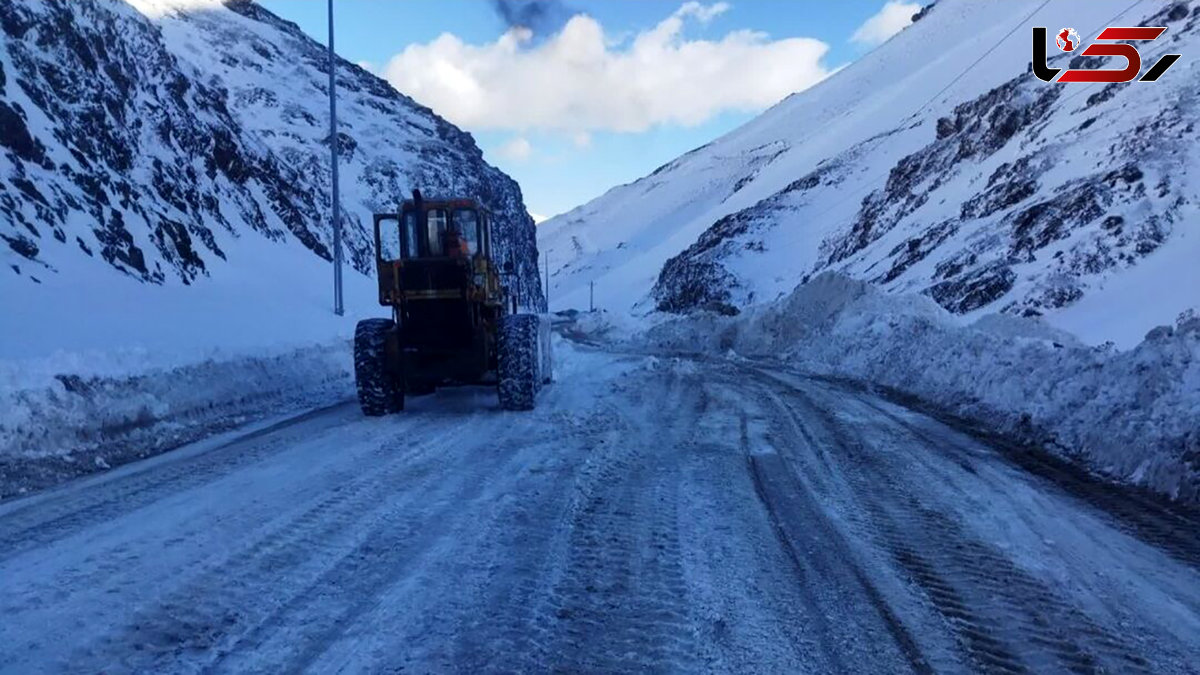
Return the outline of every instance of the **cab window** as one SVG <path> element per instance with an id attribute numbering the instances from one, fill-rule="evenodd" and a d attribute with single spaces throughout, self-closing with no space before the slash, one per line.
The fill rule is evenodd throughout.
<path id="1" fill-rule="evenodd" d="M 403 224 L 400 234 L 404 248 L 404 258 L 411 259 L 419 257 L 417 217 L 414 211 L 409 211 L 404 214 Z"/>
<path id="2" fill-rule="evenodd" d="M 393 261 L 401 258 L 401 244 L 399 219 L 394 217 L 382 218 L 378 220 L 379 236 L 379 258 L 384 261 Z"/>
<path id="3" fill-rule="evenodd" d="M 479 252 L 480 238 L 479 216 L 474 209 L 456 209 L 453 215 L 453 223 L 456 231 L 461 238 L 462 245 L 465 249 L 466 255 L 474 255 Z"/>
<path id="4" fill-rule="evenodd" d="M 445 255 L 445 242 L 448 220 L 446 211 L 442 209 L 428 209 L 427 217 L 428 254 L 432 257 L 439 257 Z"/>

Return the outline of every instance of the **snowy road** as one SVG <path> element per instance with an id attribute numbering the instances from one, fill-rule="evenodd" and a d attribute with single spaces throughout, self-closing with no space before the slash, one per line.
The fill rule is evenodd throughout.
<path id="1" fill-rule="evenodd" d="M 534 413 L 501 413 L 488 390 L 449 391 L 414 401 L 405 415 L 367 420 L 349 403 L 246 434 L 215 440 L 0 507 L 0 669 L 9 672 L 313 672 L 646 671 L 793 672 L 1016 671 L 1194 672 L 1200 660 L 1200 520 L 1093 484 L 1036 457 L 989 446 L 924 415 L 845 387 L 738 364 L 587 352 L 575 352 Z"/>

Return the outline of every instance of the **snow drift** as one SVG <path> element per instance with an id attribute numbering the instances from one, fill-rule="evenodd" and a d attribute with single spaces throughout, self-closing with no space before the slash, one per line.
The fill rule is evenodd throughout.
<path id="1" fill-rule="evenodd" d="M 1136 348 L 1120 352 L 1110 344 L 1090 347 L 1038 320 L 990 314 L 964 327 L 927 296 L 891 295 L 868 283 L 829 271 L 798 287 L 787 297 L 732 318 L 711 313 L 667 321 L 649 330 L 642 339 L 656 347 L 779 358 L 811 374 L 852 379 L 891 388 L 1015 438 L 1040 445 L 1109 478 L 1141 485 L 1183 501 L 1200 502 L 1200 317 L 1191 311 L 1180 316 L 1174 325 L 1154 328 Z"/>

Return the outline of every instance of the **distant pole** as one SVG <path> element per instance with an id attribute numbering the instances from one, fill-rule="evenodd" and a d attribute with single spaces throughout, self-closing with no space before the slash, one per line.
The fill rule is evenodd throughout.
<path id="1" fill-rule="evenodd" d="M 328 24 L 330 122 L 331 158 L 332 178 L 332 218 L 334 242 L 334 313 L 339 316 L 344 315 L 342 280 L 342 230 L 339 211 L 338 132 L 336 105 L 336 61 L 334 43 L 334 7 L 333 0 L 328 0 Z"/>
<path id="2" fill-rule="evenodd" d="M 594 313 L 594 281 L 589 282 L 589 311 Z"/>
<path id="3" fill-rule="evenodd" d="M 549 312 L 549 302 L 550 298 L 549 293 L 550 282 L 549 265 L 548 251 L 544 253 L 545 258 L 544 262 L 545 266 L 545 276 L 544 297 L 546 304 L 546 311 Z"/>

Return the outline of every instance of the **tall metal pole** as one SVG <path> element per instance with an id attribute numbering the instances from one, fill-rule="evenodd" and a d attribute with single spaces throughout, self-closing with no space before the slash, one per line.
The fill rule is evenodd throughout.
<path id="1" fill-rule="evenodd" d="M 342 281 L 342 230 L 339 211 L 339 188 L 338 155 L 339 149 L 336 104 L 336 61 L 334 43 L 334 9 L 333 0 L 328 0 L 328 23 L 330 124 L 332 181 L 332 219 L 334 242 L 333 260 L 334 264 L 334 313 L 339 316 L 344 315 Z"/>
<path id="2" fill-rule="evenodd" d="M 545 260 L 545 277 L 544 298 L 546 305 L 546 311 L 549 312 L 549 302 L 550 298 L 549 291 L 550 281 L 549 262 L 548 251 L 544 252 Z"/>

